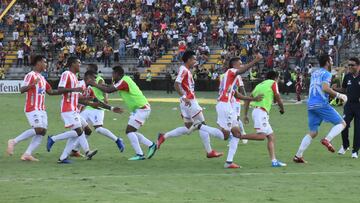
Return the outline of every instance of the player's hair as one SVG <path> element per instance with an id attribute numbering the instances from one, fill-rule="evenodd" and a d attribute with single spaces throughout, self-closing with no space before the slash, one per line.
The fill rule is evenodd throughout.
<path id="1" fill-rule="evenodd" d="M 194 51 L 185 51 L 182 57 L 182 61 L 185 63 L 192 57 L 196 54 L 195 53 Z"/>
<path id="2" fill-rule="evenodd" d="M 115 72 L 119 74 L 120 75 L 124 75 L 124 71 L 122 67 L 119 65 L 117 66 L 115 66 L 111 69 L 113 69 L 113 72 Z"/>
<path id="3" fill-rule="evenodd" d="M 47 58 L 43 55 L 36 55 L 33 59 L 31 65 L 34 66 L 40 61 L 44 59 L 45 59 Z"/>
<path id="4" fill-rule="evenodd" d="M 92 70 L 89 70 L 85 72 L 84 77 L 84 78 L 87 77 L 91 76 L 95 77 L 97 73 Z"/>
<path id="5" fill-rule="evenodd" d="M 355 57 L 351 57 L 349 60 L 354 62 L 357 64 L 355 65 L 360 65 L 360 60 L 359 59 Z"/>
<path id="6" fill-rule="evenodd" d="M 238 57 L 234 57 L 230 59 L 229 62 L 229 68 L 233 68 L 233 67 L 236 62 L 242 60 Z"/>
<path id="7" fill-rule="evenodd" d="M 318 59 L 320 67 L 324 67 L 329 60 L 330 60 L 330 56 L 327 54 L 322 54 L 321 57 L 320 55 Z"/>
<path id="8" fill-rule="evenodd" d="M 278 72 L 274 71 L 270 70 L 272 71 L 269 71 L 266 75 L 266 79 L 275 80 L 277 78 L 278 78 L 279 75 Z"/>
<path id="9" fill-rule="evenodd" d="M 90 63 L 92 64 L 87 64 L 88 68 L 88 70 L 92 70 L 92 71 L 97 73 L 98 71 L 98 66 L 96 64 Z"/>
<path id="10" fill-rule="evenodd" d="M 72 56 L 68 58 L 67 61 L 67 65 L 66 66 L 70 68 L 72 65 L 73 64 L 78 61 L 76 60 L 79 60 L 78 57 L 74 56 Z"/>

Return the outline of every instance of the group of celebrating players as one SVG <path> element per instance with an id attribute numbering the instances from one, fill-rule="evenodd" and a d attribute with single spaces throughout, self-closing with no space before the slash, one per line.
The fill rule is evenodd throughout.
<path id="1" fill-rule="evenodd" d="M 63 164 L 71 163 L 70 156 L 79 157 L 83 156 L 90 160 L 98 151 L 90 149 L 87 139 L 92 132 L 90 125 L 99 133 L 112 140 L 122 153 L 125 148 L 123 140 L 115 135 L 108 129 L 103 127 L 104 109 L 117 113 L 123 113 L 123 109 L 119 107 L 114 107 L 107 104 L 107 93 L 118 92 L 131 112 L 126 130 L 126 134 L 136 155 L 128 159 L 133 161 L 152 158 L 168 138 L 186 135 L 198 130 L 208 158 L 216 158 L 224 154 L 212 149 L 210 141 L 210 136 L 223 140 L 229 140 L 228 152 L 224 168 L 241 168 L 233 161 L 240 140 L 245 143 L 249 140 L 268 140 L 267 146 L 272 167 L 283 167 L 287 165 L 277 159 L 275 153 L 275 135 L 269 122 L 269 114 L 274 101 L 278 104 L 281 114 L 285 113 L 283 103 L 279 93 L 277 84 L 278 76 L 277 72 L 271 71 L 267 73 L 266 79 L 255 87 L 250 96 L 246 96 L 242 79 L 240 75 L 246 72 L 263 58 L 261 54 L 256 54 L 254 60 L 247 64 L 242 64 L 240 58 L 232 58 L 220 78 L 219 95 L 216 107 L 218 128 L 207 125 L 201 108 L 196 99 L 194 90 L 195 84 L 190 70 L 197 63 L 194 51 L 186 51 L 182 57 L 183 65 L 180 66 L 174 87 L 180 96 L 180 111 L 185 125 L 165 133 L 160 133 L 156 142 L 151 141 L 138 131 L 150 116 L 151 107 L 143 93 L 132 79 L 125 74 L 121 66 L 113 66 L 113 85 L 106 85 L 104 80 L 97 72 L 97 65 L 89 64 L 82 81 L 78 81 L 77 75 L 80 70 L 80 60 L 75 57 L 70 57 L 67 62 L 68 71 L 62 73 L 57 90 L 53 90 L 49 84 L 41 74 L 47 67 L 46 57 L 40 55 L 35 57 L 33 61 L 34 69 L 25 76 L 23 85 L 20 91 L 26 94 L 25 113 L 31 128 L 25 131 L 15 138 L 8 141 L 7 153 L 13 156 L 15 146 L 22 141 L 33 138 L 25 152 L 20 159 L 26 161 L 40 161 L 31 154 L 40 145 L 43 137 L 46 133 L 48 124 L 45 106 L 45 94 L 52 95 L 62 95 L 61 106 L 61 117 L 69 131 L 56 135 L 48 137 L 46 147 L 49 152 L 55 143 L 62 140 L 68 140 L 57 163 Z M 310 133 L 305 136 L 293 160 L 297 163 L 306 163 L 303 157 L 303 153 L 310 144 L 312 139 L 317 136 L 318 128 L 322 121 L 329 121 L 335 125 L 321 142 L 331 152 L 335 151 L 330 141 L 344 129 L 345 123 L 341 117 L 328 103 L 329 94 L 346 102 L 347 96 L 339 93 L 330 88 L 332 60 L 327 54 L 319 57 L 320 68 L 312 72 L 308 105 L 309 125 Z M 245 113 L 243 121 L 249 123 L 248 112 L 250 104 L 253 108 L 252 119 L 257 133 L 247 134 L 240 119 L 241 101 L 244 101 Z M 148 152 L 145 156 L 140 144 L 148 146 Z M 84 155 L 79 152 L 82 148 Z"/>

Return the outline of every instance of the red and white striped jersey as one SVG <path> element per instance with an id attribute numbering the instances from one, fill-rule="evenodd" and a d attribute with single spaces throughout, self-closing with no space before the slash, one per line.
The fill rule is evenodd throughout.
<path id="1" fill-rule="evenodd" d="M 26 86 L 33 84 L 38 80 L 38 82 L 35 87 L 34 87 L 30 89 L 26 92 L 26 99 L 24 111 L 27 112 L 31 112 L 35 110 L 45 110 L 45 97 L 46 91 L 51 89 L 51 87 L 49 84 L 41 74 L 37 72 L 33 71 L 31 71 L 25 76 L 23 85 Z"/>
<path id="2" fill-rule="evenodd" d="M 239 87 L 243 87 L 244 85 L 242 78 L 240 75 L 237 75 L 235 84 L 234 89 L 234 91 L 239 89 Z M 237 102 L 240 102 L 241 100 L 237 98 L 235 98 L 236 103 Z M 235 95 L 235 92 L 234 93 Z"/>
<path id="3" fill-rule="evenodd" d="M 88 97 L 86 98 L 92 97 L 90 98 L 95 98 L 95 94 L 93 90 L 90 86 L 87 87 L 84 80 L 80 80 L 82 81 L 79 81 L 79 83 L 78 87 L 82 87 L 85 91 L 82 94 L 83 97 Z M 85 106 L 81 104 L 78 104 L 78 109 L 80 113 L 84 108 Z"/>
<path id="4" fill-rule="evenodd" d="M 175 81 L 179 83 L 181 83 L 181 89 L 187 99 L 195 99 L 195 94 L 194 89 L 195 85 L 192 74 L 189 69 L 188 69 L 183 65 L 181 65 L 179 69 L 179 72 Z"/>
<path id="5" fill-rule="evenodd" d="M 223 75 L 220 81 L 219 90 L 219 96 L 218 101 L 225 102 L 231 102 L 232 97 L 233 99 L 234 91 L 234 86 L 236 82 L 237 74 L 237 69 L 231 68 L 233 69 L 228 69 Z"/>
<path id="6" fill-rule="evenodd" d="M 78 103 L 79 93 L 77 92 L 67 92 L 69 93 L 65 93 L 62 95 L 61 108 L 61 112 L 69 112 L 73 111 L 76 112 Z M 62 73 L 60 81 L 58 87 L 69 88 L 75 88 L 79 87 L 79 83 L 76 75 L 70 71 L 66 71 Z"/>

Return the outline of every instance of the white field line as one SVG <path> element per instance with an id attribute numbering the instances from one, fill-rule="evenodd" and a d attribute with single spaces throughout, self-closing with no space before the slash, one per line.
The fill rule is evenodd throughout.
<path id="1" fill-rule="evenodd" d="M 233 173 L 198 173 L 196 174 L 184 173 L 164 174 L 159 176 L 168 176 L 175 177 L 173 176 L 184 177 L 193 177 L 216 176 L 227 176 L 231 177 L 240 176 L 275 176 L 279 175 L 284 176 L 296 176 L 311 175 L 309 176 L 318 175 L 344 175 L 348 174 L 351 175 L 355 175 L 360 174 L 360 171 L 330 171 L 298 172 L 291 172 L 269 173 L 241 173 L 241 169 L 237 170 L 226 170 Z M 154 177 L 154 175 L 150 175 L 144 174 L 143 175 L 137 174 L 132 175 L 111 175 L 89 176 L 71 176 L 73 177 L 62 176 L 46 178 L 38 177 L 40 178 L 17 178 L 19 177 L 10 178 L 4 177 L 0 178 L 0 182 L 10 182 L 14 181 L 18 182 L 37 181 L 44 181 L 79 180 L 85 180 L 83 181 L 100 179 L 115 178 L 127 178 L 150 177 Z"/>

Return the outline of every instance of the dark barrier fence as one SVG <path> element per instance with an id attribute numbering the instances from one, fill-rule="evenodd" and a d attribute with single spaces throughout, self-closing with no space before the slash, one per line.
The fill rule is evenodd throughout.
<path id="1" fill-rule="evenodd" d="M 166 90 L 168 86 L 173 87 L 174 82 L 172 81 L 163 80 L 159 79 L 155 79 L 150 82 L 145 81 L 147 80 L 142 80 L 134 81 L 137 83 L 141 90 Z M 213 80 L 201 79 L 195 81 L 195 91 L 218 91 L 219 84 L 219 80 Z M 246 80 L 244 82 L 246 91 L 249 92 L 254 89 L 254 88 L 257 84 L 261 82 L 261 80 L 250 81 Z M 52 80 L 54 81 L 49 81 L 52 87 L 56 89 L 58 84 L 59 80 Z M 279 87 L 279 91 L 282 93 L 286 85 L 281 82 L 278 83 Z M 294 92 L 295 90 L 294 84 L 293 84 L 288 88 L 290 92 Z M 111 84 L 111 80 L 106 79 L 106 84 Z"/>

